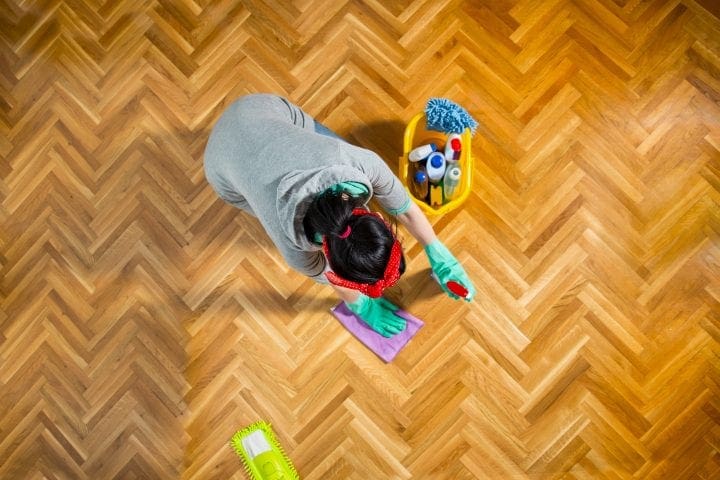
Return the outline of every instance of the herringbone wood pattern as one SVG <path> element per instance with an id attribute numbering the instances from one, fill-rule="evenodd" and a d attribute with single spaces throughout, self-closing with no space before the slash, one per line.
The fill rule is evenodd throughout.
<path id="1" fill-rule="evenodd" d="M 304 479 L 462 478 L 501 479 L 603 478 L 674 479 L 720 477 L 720 10 L 714 0 L 339 1 L 112 1 L 2 1 L 0 11 L 0 478 L 98 479 L 113 478 L 243 478 L 241 464 L 226 444 L 234 431 L 260 418 L 270 421 Z M 223 109 L 238 96 L 257 91 L 284 94 L 355 143 L 376 150 L 395 167 L 405 123 L 433 96 L 449 97 L 466 107 L 482 123 L 474 139 L 476 187 L 465 207 L 433 220 L 437 232 L 475 278 L 478 301 L 460 305 L 437 293 L 421 248 L 406 233 L 408 272 L 391 297 L 428 323 L 395 363 L 384 365 L 331 318 L 332 292 L 288 270 L 256 221 L 219 201 L 202 177 L 202 154 L 210 128 Z"/>

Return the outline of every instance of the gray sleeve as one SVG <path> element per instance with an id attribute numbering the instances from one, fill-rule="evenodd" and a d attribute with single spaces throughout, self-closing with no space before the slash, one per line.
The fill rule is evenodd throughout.
<path id="1" fill-rule="evenodd" d="M 362 162 L 363 171 L 368 177 L 373 188 L 373 193 L 374 197 L 383 208 L 391 215 L 398 215 L 405 212 L 410 208 L 411 202 L 410 196 L 398 177 L 393 173 L 389 167 L 378 155 L 366 149 L 368 159 Z"/>
<path id="2" fill-rule="evenodd" d="M 205 162 L 205 177 L 208 182 L 223 201 L 235 207 L 243 210 L 253 216 L 258 217 L 248 202 L 237 190 L 229 186 L 223 177 Z"/>
<path id="3" fill-rule="evenodd" d="M 280 249 L 286 261 L 291 268 L 321 284 L 327 284 L 328 281 L 324 274 L 326 267 L 326 260 L 324 254 L 320 251 L 308 252 L 293 250 Z"/>

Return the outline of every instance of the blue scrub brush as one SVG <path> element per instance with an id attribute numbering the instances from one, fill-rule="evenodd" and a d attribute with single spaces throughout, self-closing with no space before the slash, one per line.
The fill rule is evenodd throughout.
<path id="1" fill-rule="evenodd" d="M 479 123 L 462 107 L 455 103 L 445 98 L 431 98 L 427 103 L 425 111 L 426 125 L 427 129 L 448 133 L 462 134 L 467 127 L 473 135 Z"/>

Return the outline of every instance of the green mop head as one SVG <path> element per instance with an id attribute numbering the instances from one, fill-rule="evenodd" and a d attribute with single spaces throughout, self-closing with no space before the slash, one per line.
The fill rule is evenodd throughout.
<path id="1" fill-rule="evenodd" d="M 300 480 L 299 475 L 277 440 L 269 424 L 263 421 L 259 421 L 236 433 L 231 440 L 231 445 L 235 451 L 242 459 L 249 477 L 253 480 Z"/>
<path id="2" fill-rule="evenodd" d="M 426 105 L 425 113 L 427 129 L 448 133 L 462 134 L 466 128 L 470 129 L 473 135 L 478 124 L 464 108 L 453 102 L 444 98 L 431 98 Z"/>

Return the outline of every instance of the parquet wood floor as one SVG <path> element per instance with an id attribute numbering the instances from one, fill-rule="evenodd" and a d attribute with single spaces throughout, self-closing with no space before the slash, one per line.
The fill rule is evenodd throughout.
<path id="1" fill-rule="evenodd" d="M 304 479 L 720 479 L 720 6 L 715 0 L 422 0 L 166 1 L 2 0 L 0 8 L 0 479 L 242 479 L 245 473 L 227 443 L 234 431 L 258 419 L 269 420 Z M 229 102 L 248 92 L 272 92 L 287 96 L 351 141 L 379 152 L 395 169 L 405 123 L 433 96 L 448 97 L 465 106 L 480 123 L 474 142 L 475 189 L 464 207 L 432 220 L 439 235 L 463 263 L 478 287 L 478 301 L 461 305 L 437 293 L 421 248 L 405 233 L 408 272 L 390 296 L 428 324 L 393 364 L 384 365 L 331 318 L 332 293 L 288 269 L 255 220 L 220 202 L 203 178 L 202 154 L 211 126 Z"/>

